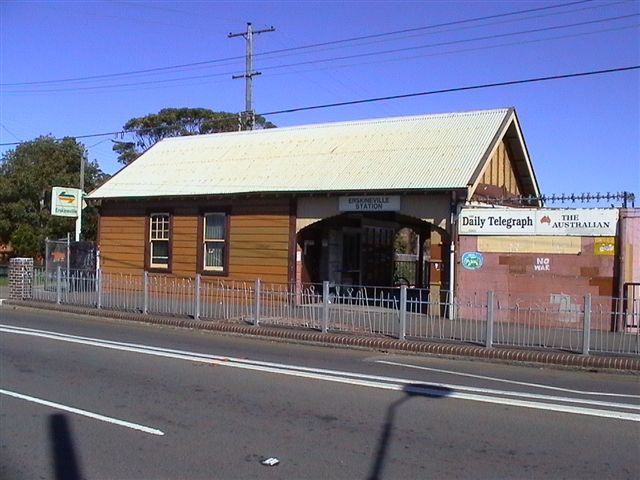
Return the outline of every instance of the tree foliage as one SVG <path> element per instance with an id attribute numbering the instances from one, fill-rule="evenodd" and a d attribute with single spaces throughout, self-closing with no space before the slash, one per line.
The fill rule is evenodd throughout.
<path id="1" fill-rule="evenodd" d="M 4 153 L 0 162 L 0 242 L 11 244 L 15 254 L 22 256 L 38 256 L 44 254 L 44 238 L 62 238 L 75 229 L 75 218 L 51 216 L 51 191 L 53 186 L 68 187 L 79 187 L 80 164 L 85 161 L 85 191 L 90 191 L 106 179 L 106 175 L 101 171 L 96 162 L 87 162 L 87 152 L 84 146 L 73 138 L 55 139 L 49 136 L 42 136 L 34 140 L 22 143 L 15 148 Z M 97 211 L 88 206 L 83 213 L 83 238 L 95 239 L 97 228 Z"/>
<path id="2" fill-rule="evenodd" d="M 124 125 L 123 130 L 133 135 L 134 141 L 114 141 L 113 149 L 118 155 L 118 161 L 127 166 L 157 142 L 165 138 L 170 137 L 238 131 L 238 114 L 226 112 L 217 112 L 203 108 L 167 108 L 142 117 L 132 118 Z M 255 115 L 255 128 L 275 128 L 273 124 L 260 115 Z"/>

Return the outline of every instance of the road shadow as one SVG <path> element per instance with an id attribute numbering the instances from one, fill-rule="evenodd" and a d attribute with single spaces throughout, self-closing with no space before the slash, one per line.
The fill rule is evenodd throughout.
<path id="1" fill-rule="evenodd" d="M 50 449 L 52 469 L 54 470 L 54 478 L 57 480 L 79 480 L 83 478 L 77 456 L 76 451 L 67 418 L 64 414 L 54 414 L 49 416 L 49 431 Z"/>
<path id="2" fill-rule="evenodd" d="M 421 397 L 433 399 L 437 399 L 447 397 L 452 391 L 448 388 L 415 383 L 417 384 L 406 384 L 403 389 L 405 395 L 399 399 L 391 403 L 387 410 L 384 425 L 378 441 L 375 458 L 368 480 L 380 480 L 390 443 L 391 434 L 397 412 L 400 407 L 409 400 L 416 397 Z"/>

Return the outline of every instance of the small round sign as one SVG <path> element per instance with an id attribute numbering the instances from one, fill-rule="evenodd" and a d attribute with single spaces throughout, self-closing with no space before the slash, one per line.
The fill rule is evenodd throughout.
<path id="1" fill-rule="evenodd" d="M 464 252 L 461 258 L 461 263 L 464 268 L 470 270 L 475 270 L 481 268 L 483 264 L 483 257 L 481 253 L 477 252 Z"/>

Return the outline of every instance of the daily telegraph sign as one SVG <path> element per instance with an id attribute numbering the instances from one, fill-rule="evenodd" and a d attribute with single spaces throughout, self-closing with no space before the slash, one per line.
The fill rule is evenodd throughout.
<path id="1" fill-rule="evenodd" d="M 618 209 L 506 209 L 471 208 L 462 210 L 459 219 L 459 235 L 529 235 L 552 236 L 615 236 L 618 217 Z"/>
<path id="2" fill-rule="evenodd" d="M 346 212 L 361 212 L 400 211 L 400 196 L 351 196 L 347 197 L 339 197 L 339 211 Z"/>
<path id="3" fill-rule="evenodd" d="M 74 217 L 78 217 L 78 206 L 80 199 L 80 189 L 75 188 L 57 187 L 52 187 L 51 211 L 51 215 L 57 216 Z"/>

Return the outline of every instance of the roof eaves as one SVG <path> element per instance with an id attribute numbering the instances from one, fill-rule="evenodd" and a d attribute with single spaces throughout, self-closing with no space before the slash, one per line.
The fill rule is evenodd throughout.
<path id="1" fill-rule="evenodd" d="M 521 130 L 520 125 L 517 114 L 514 109 L 514 117 L 516 130 L 521 144 L 523 148 L 523 152 L 528 173 L 533 185 L 534 195 L 538 198 L 537 202 L 539 207 L 543 206 L 542 205 L 542 201 L 540 199 L 541 194 L 537 178 L 533 169 L 530 158 L 526 142 L 523 135 Z"/>

